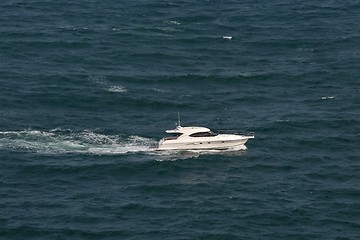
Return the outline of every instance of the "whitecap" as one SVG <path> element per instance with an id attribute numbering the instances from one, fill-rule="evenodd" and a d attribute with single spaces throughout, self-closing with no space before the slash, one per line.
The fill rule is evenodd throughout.
<path id="1" fill-rule="evenodd" d="M 179 22 L 175 20 L 171 20 L 170 23 L 177 25 L 178 25 L 182 24 L 180 23 Z"/>
<path id="2" fill-rule="evenodd" d="M 329 99 L 333 99 L 336 97 L 334 96 L 324 96 L 320 98 L 323 100 Z"/>
<path id="3" fill-rule="evenodd" d="M 109 92 L 123 93 L 127 92 L 126 88 L 122 86 L 110 86 L 108 89 Z"/>

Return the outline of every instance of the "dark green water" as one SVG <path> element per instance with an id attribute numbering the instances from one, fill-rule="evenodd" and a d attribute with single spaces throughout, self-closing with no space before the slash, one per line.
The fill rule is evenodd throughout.
<path id="1" fill-rule="evenodd" d="M 360 233 L 360 97 L 360 5 L 358 1 L 204 1 L 109 1 L 84 0 L 78 1 L 13 0 L 0 2 L 0 239 L 360 239 Z M 255 138 L 247 143 L 248 150 L 234 152 L 189 152 L 155 153 L 148 148 L 164 136 L 164 130 L 174 127 L 178 110 L 182 116 L 182 125 L 201 125 L 217 130 L 254 132 Z"/>

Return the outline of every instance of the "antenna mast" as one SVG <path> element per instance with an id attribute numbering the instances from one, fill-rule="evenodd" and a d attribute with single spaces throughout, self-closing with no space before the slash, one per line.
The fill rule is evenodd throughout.
<path id="1" fill-rule="evenodd" d="M 178 111 L 178 126 L 181 126 L 180 117 L 180 113 Z"/>

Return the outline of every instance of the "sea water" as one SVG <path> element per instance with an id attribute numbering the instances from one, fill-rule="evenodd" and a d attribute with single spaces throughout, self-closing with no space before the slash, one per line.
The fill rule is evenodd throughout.
<path id="1" fill-rule="evenodd" d="M 0 239 L 360 239 L 360 83 L 360 3 L 356 1 L 292 1 L 286 0 L 264 1 L 225 1 L 217 0 L 145 1 L 80 0 L 76 1 L 13 0 L 0 2 Z M 148 149 L 164 136 L 164 130 L 174 128 L 179 111 L 183 126 L 205 126 L 217 131 L 224 130 L 254 132 L 255 138 L 248 141 L 246 150 L 227 152 L 155 152 Z"/>

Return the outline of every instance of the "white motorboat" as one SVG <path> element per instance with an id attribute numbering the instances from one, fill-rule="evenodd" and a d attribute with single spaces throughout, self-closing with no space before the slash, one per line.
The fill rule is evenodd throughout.
<path id="1" fill-rule="evenodd" d="M 170 130 L 166 130 L 166 133 L 173 134 L 173 136 L 163 138 L 159 141 L 158 146 L 155 150 L 221 150 L 234 149 L 238 147 L 242 147 L 242 149 L 246 149 L 245 144 L 248 140 L 255 137 L 252 135 L 222 134 L 217 134 L 213 132 L 209 129 L 204 127 L 182 127 L 179 122 L 178 126 L 174 129 Z"/>

